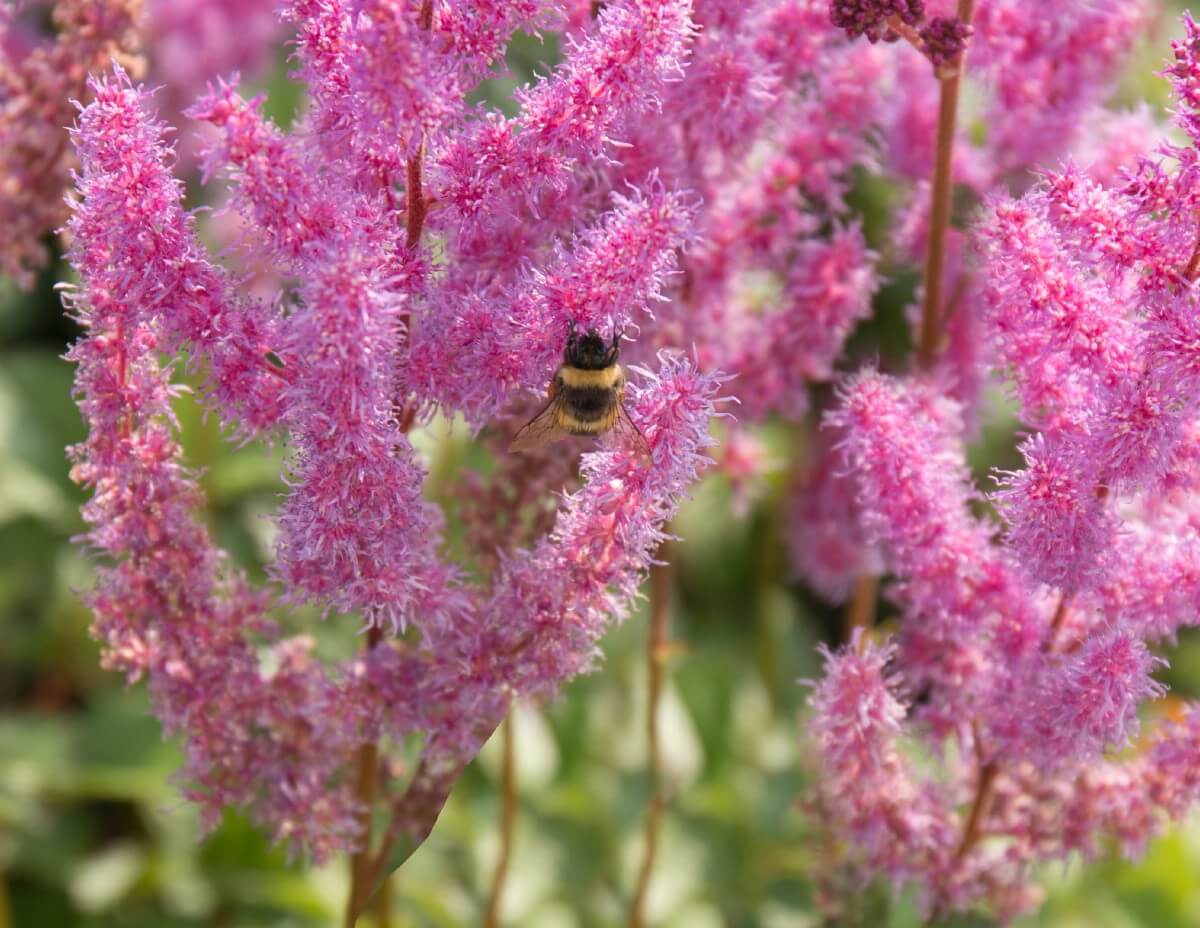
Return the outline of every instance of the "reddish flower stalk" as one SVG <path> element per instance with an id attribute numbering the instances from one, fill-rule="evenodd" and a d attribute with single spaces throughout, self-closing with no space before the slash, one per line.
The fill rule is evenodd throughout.
<path id="1" fill-rule="evenodd" d="M 669 559 L 671 555 L 669 544 L 664 542 L 656 554 L 657 564 L 651 569 L 650 612 L 647 639 L 647 706 L 646 729 L 648 800 L 643 826 L 643 855 L 630 908 L 629 928 L 641 928 L 645 920 L 645 907 L 656 860 L 661 819 L 669 803 L 662 780 L 662 749 L 659 730 L 660 703 L 666 667 L 670 654 L 669 624 L 672 607 L 674 576 Z"/>
<path id="2" fill-rule="evenodd" d="M 369 874 L 371 859 L 372 827 L 376 793 L 380 785 L 380 760 L 378 744 L 375 740 L 369 738 L 363 742 L 356 759 L 355 795 L 360 808 L 360 826 L 361 844 L 359 850 L 352 854 L 350 860 L 351 885 L 344 917 L 345 928 L 354 928 L 358 915 L 356 908 L 357 900 L 364 892 L 363 885 Z M 369 629 L 363 646 L 367 655 L 383 641 L 382 630 L 376 625 Z"/>
<path id="3" fill-rule="evenodd" d="M 949 73 L 939 73 L 940 99 L 938 113 L 935 162 L 931 188 L 930 223 L 923 281 L 924 293 L 917 349 L 917 364 L 927 369 L 933 362 L 940 348 L 944 330 L 942 296 L 945 267 L 947 233 L 950 223 L 951 198 L 953 185 L 952 164 L 956 134 L 959 94 L 964 69 L 961 54 L 956 65 Z M 958 0 L 958 21 L 969 27 L 974 14 L 974 0 Z"/>
<path id="4" fill-rule="evenodd" d="M 514 748 L 515 713 L 511 708 L 508 715 L 500 727 L 502 751 L 501 762 L 501 814 L 499 826 L 500 845 L 484 919 L 485 928 L 497 928 L 500 924 L 499 914 L 510 865 L 518 804 Z"/>

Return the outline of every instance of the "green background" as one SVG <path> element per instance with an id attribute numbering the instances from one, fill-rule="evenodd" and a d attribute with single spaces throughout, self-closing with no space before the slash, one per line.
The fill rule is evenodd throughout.
<path id="1" fill-rule="evenodd" d="M 198 842 L 196 815 L 170 784 L 181 754 L 149 713 L 146 692 L 102 671 L 76 591 L 90 586 L 89 564 L 68 539 L 80 530 L 81 492 L 68 481 L 63 448 L 83 436 L 70 394 L 71 369 L 59 356 L 75 335 L 51 287 L 69 272 L 62 265 L 47 272 L 31 295 L 0 285 L 0 926 L 212 926 L 321 926 L 337 924 L 348 881 L 342 861 L 317 869 L 289 860 L 232 813 L 212 836 Z M 797 808 L 807 774 L 802 742 L 803 679 L 817 676 L 816 642 L 837 640 L 842 619 L 790 578 L 778 517 L 799 440 L 782 424 L 762 430 L 777 463 L 765 495 L 744 519 L 730 516 L 729 488 L 721 477 L 708 477 L 676 521 L 677 590 L 672 633 L 679 644 L 662 709 L 663 744 L 672 795 L 648 909 L 654 923 L 691 928 L 726 925 L 775 927 L 817 925 L 812 875 L 828 850 Z M 646 797 L 644 722 L 644 611 L 604 639 L 605 663 L 596 674 L 573 682 L 551 707 L 521 706 L 516 718 L 520 810 L 503 914 L 508 924 L 540 928 L 623 924 L 640 857 L 640 829 Z M 1038 874 L 1049 900 L 1033 924 L 1106 928 L 1200 926 L 1200 826 L 1187 821 L 1153 843 L 1143 861 L 1054 864 Z M 494 738 L 457 787 L 431 837 L 394 880 L 394 924 L 424 926 L 478 924 L 497 852 L 499 751 Z M 278 457 L 252 448 L 232 452 L 213 424 L 181 404 L 184 446 L 208 493 L 207 518 L 218 541 L 257 576 L 269 547 L 266 521 L 280 491 Z M 853 354 L 896 357 L 908 349 L 899 309 L 911 296 L 914 275 L 902 273 L 879 297 L 877 319 L 855 335 Z M 918 926 L 911 898 L 891 899 L 883 887 L 843 887 L 850 904 L 839 924 Z M 1118 99 L 1165 105 L 1165 83 L 1151 75 L 1168 50 L 1162 31 L 1141 50 Z M 1012 421 L 997 407 L 971 461 L 978 474 L 1012 461 Z M 437 474 L 460 466 L 487 467 L 461 431 L 448 438 L 438 429 L 421 443 Z M 1172 653 L 1168 679 L 1177 698 L 1200 694 L 1200 642 L 1189 636 Z M 882 235 L 889 189 L 865 179 L 855 198 Z M 279 69 L 263 85 L 270 93 L 269 112 L 286 122 L 298 97 Z M 557 52 L 524 38 L 510 55 L 515 72 L 525 75 Z M 353 647 L 354 627 L 316 626 L 327 652 Z M 513 84 L 496 80 L 481 95 L 502 106 Z M 987 925 L 986 918 L 959 918 L 946 924 Z"/>

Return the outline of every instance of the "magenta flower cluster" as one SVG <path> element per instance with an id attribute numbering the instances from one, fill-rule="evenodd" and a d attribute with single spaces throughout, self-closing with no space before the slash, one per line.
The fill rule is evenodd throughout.
<path id="1" fill-rule="evenodd" d="M 1141 722 L 1167 690 L 1154 674 L 1165 665 L 1161 646 L 1197 619 L 1194 438 L 1200 341 L 1195 327 L 1200 247 L 1195 207 L 1200 28 L 1189 17 L 1168 69 L 1184 143 L 1161 141 L 1125 158 L 1104 156 L 1112 135 L 1087 138 L 1018 197 L 993 173 L 977 187 L 983 207 L 947 268 L 959 290 L 954 320 L 975 330 L 961 346 L 951 326 L 939 361 L 906 377 L 865 369 L 846 379 L 824 419 L 827 436 L 806 491 L 832 486 L 819 506 L 800 498 L 795 512 L 820 531 L 865 539 L 834 560 L 798 541 L 797 562 L 818 588 L 845 597 L 856 577 L 891 576 L 884 595 L 901 613 L 895 637 L 880 645 L 859 630 L 846 650 L 826 654 L 826 672 L 812 695 L 824 811 L 865 872 L 919 885 L 931 915 L 984 902 L 1003 920 L 1037 904 L 1030 868 L 1040 860 L 1097 854 L 1108 840 L 1133 853 L 1197 798 L 1196 707 L 1179 707 L 1139 737 Z M 976 422 L 979 384 L 984 377 L 1007 386 L 1022 433 L 1020 470 L 997 472 L 991 493 L 975 490 L 964 454 Z M 1003 4 L 984 4 L 992 13 L 976 21 L 981 67 L 988 66 L 988 34 Z M 955 354 L 968 348 L 975 378 L 955 380 Z M 919 743 L 938 763 L 923 768 L 902 748 Z M 1127 12 L 1110 5 L 1113 29 Z"/>
<path id="2" fill-rule="evenodd" d="M 79 163 L 68 231 L 77 282 L 65 300 L 86 332 L 70 353 L 89 437 L 72 451 L 75 479 L 90 489 L 86 541 L 100 562 L 90 602 L 108 666 L 149 683 L 159 715 L 186 745 L 185 789 L 212 823 L 227 805 L 245 808 L 276 837 L 318 857 L 362 849 L 367 812 L 356 786 L 366 749 L 423 737 L 422 755 L 394 829 L 423 839 L 455 779 L 521 695 L 544 699 L 597 663 L 603 632 L 628 615 L 687 489 L 715 462 L 744 510 L 771 464 L 754 427 L 778 419 L 808 439 L 785 519 L 795 573 L 825 599 L 870 607 L 877 579 L 895 622 L 851 632 L 811 693 L 812 807 L 847 851 L 834 865 L 918 887 L 930 915 L 982 904 L 1003 920 L 1036 905 L 1035 862 L 1098 850 L 1109 837 L 1137 850 L 1200 790 L 1200 711 L 1138 727 L 1163 693 L 1161 645 L 1194 620 L 1199 594 L 1200 357 L 1195 280 L 1200 276 L 1200 29 L 1189 19 L 1169 70 L 1183 143 L 1168 143 L 1148 112 L 1115 115 L 1100 107 L 1152 9 L 1140 0 L 1062 3 L 1051 17 L 1033 0 L 903 0 L 571 0 L 285 0 L 280 9 L 307 104 L 291 132 L 276 126 L 222 74 L 187 109 L 208 183 L 220 179 L 242 228 L 237 255 L 280 283 L 279 298 L 263 302 L 201 244 L 153 98 L 119 68 L 93 77 L 72 136 Z M 436 416 L 461 417 L 481 442 L 497 445 L 538 406 L 572 326 L 624 333 L 628 406 L 649 453 L 607 438 L 581 458 L 577 487 L 548 504 L 560 463 L 545 454 L 461 481 L 477 550 L 467 563 L 446 556 L 444 518 L 411 435 Z M 175 364 L 200 381 L 199 398 L 238 442 L 284 443 L 287 460 L 268 584 L 252 587 L 214 543 L 198 514 L 202 493 L 177 441 Z M 846 357 L 847 342 L 903 267 L 926 268 L 910 318 L 921 348 L 910 373 Z M 563 61 L 517 94 L 514 116 L 471 102 L 518 30 L 563 34 Z M 990 412 L 1001 384 L 1021 429 L 1023 466 L 977 488 L 965 454 Z M 360 657 L 329 667 L 309 638 L 285 633 L 287 608 L 302 604 L 369 630 Z M 863 178 L 882 179 L 896 207 L 884 233 L 858 207 Z M 528 508 L 507 535 L 487 528 L 501 498 Z M 965 74 L 977 122 L 945 120 Z M 738 417 L 710 461 L 711 423 L 723 408 Z M 208 67 L 256 58 L 250 37 Z"/>

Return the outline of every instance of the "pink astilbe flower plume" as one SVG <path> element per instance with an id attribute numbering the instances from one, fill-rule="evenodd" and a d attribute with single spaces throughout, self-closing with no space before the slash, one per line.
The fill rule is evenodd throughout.
<path id="1" fill-rule="evenodd" d="M 21 4 L 6 4 L 0 10 L 0 274 L 12 277 L 21 287 L 31 288 L 37 272 L 47 264 L 51 255 L 42 239 L 62 225 L 68 214 L 63 195 L 69 187 L 74 160 L 65 129 L 73 117 L 71 101 L 86 96 L 88 74 L 107 69 L 113 60 L 140 74 L 145 64 L 139 55 L 141 40 L 137 27 L 141 9 L 141 0 L 69 0 L 55 3 L 50 17 L 54 36 L 42 37 L 25 28 L 19 17 Z"/>
<path id="2" fill-rule="evenodd" d="M 1041 687 L 1030 693 L 1029 720 L 1026 724 L 1036 733 L 1030 742 L 1036 749 L 1035 757 L 1043 764 L 1059 765 L 1080 757 L 1092 759 L 1108 747 L 1123 748 L 1138 730 L 1137 707 L 1142 700 L 1157 698 L 1165 694 L 1165 687 L 1150 678 L 1151 671 L 1166 662 L 1151 655 L 1145 644 L 1130 634 L 1119 632 L 1106 634 L 1097 629 L 1080 650 L 1065 657 L 1061 665 L 1043 677 Z"/>
<path id="3" fill-rule="evenodd" d="M 389 290 L 380 260 L 368 235 L 348 235 L 312 254 L 307 266 L 309 276 L 300 294 L 304 305 L 292 315 L 282 345 L 296 372 L 284 394 L 285 416 L 296 442 L 296 456 L 288 480 L 292 488 L 280 512 L 275 574 L 294 600 L 312 599 L 345 612 L 362 611 L 370 623 L 386 621 L 397 629 L 416 616 L 423 623 L 436 623 L 455 610 L 454 574 L 437 559 L 436 546 L 441 534 L 441 514 L 421 497 L 424 474 L 407 437 L 396 429 L 394 351 L 404 299 Z"/>
<path id="4" fill-rule="evenodd" d="M 1097 493 L 1097 479 L 1087 462 L 1072 457 L 1069 447 L 1063 447 L 1039 432 L 1020 447 L 1026 463 L 1025 470 L 1001 474 L 1002 489 L 992 495 L 1010 528 L 1006 541 L 1036 580 L 1073 592 L 1088 586 L 1105 568 L 1104 557 L 1111 549 L 1118 524 L 1107 506 L 1107 497 Z"/>
<path id="5" fill-rule="evenodd" d="M 954 815 L 945 797 L 931 782 L 923 782 L 899 748 L 907 711 L 899 695 L 900 680 L 888 669 L 895 656 L 895 647 L 870 644 L 857 629 L 847 647 L 835 654 L 823 649 L 824 672 L 808 701 L 813 711 L 811 732 L 821 775 L 819 790 L 826 810 L 838 831 L 848 836 L 869 875 L 882 872 L 898 881 L 927 872 L 949 853 L 955 839 Z"/>
<path id="6" fill-rule="evenodd" d="M 272 308 L 240 299 L 227 275 L 211 263 L 182 205 L 183 189 L 168 169 L 170 153 L 163 140 L 164 127 L 147 117 L 142 94 L 120 70 L 114 79 L 100 79 L 91 85 L 95 101 L 81 112 L 74 138 L 82 165 L 78 187 L 79 203 L 69 225 L 74 241 L 71 259 L 82 276 L 112 275 L 110 298 L 128 303 L 132 308 L 131 326 L 155 324 L 159 349 L 170 354 L 187 347 L 194 366 L 205 370 L 205 386 L 226 425 L 250 435 L 275 428 L 282 414 L 286 376 L 267 356 L 279 348 L 279 318 Z"/>
<path id="7" fill-rule="evenodd" d="M 859 757 L 838 757 L 830 774 L 844 794 L 836 807 L 863 812 L 863 820 L 831 813 L 831 827 L 851 840 L 851 855 L 873 872 L 919 885 L 933 917 L 983 902 L 1002 922 L 1038 904 L 1026 870 L 1038 860 L 1099 852 L 1108 837 L 1136 852 L 1173 815 L 1195 800 L 1194 708 L 1184 708 L 1185 721 L 1161 721 L 1139 738 L 1139 716 L 1166 691 L 1153 675 L 1166 663 L 1149 648 L 1195 622 L 1197 581 L 1196 452 L 1198 362 L 1194 282 L 1200 277 L 1195 148 L 1171 144 L 1142 124 L 1137 137 L 1157 144 L 1153 153 L 1126 148 L 1092 129 L 1079 154 L 1100 151 L 1095 173 L 1088 158 L 1046 172 L 1018 198 L 995 184 L 1016 164 L 1028 164 L 1036 152 L 1063 150 L 1043 130 L 1080 112 L 1097 90 L 1081 76 L 1101 72 L 1129 45 L 1127 29 L 1146 15 L 1136 4 L 1070 4 L 1052 23 L 1004 1 L 981 6 L 966 61 L 996 95 L 997 118 L 977 159 L 955 157 L 954 170 L 985 204 L 969 236 L 948 237 L 948 274 L 960 283 L 947 312 L 972 311 L 963 361 L 946 356 L 906 379 L 862 372 L 845 379 L 837 404 L 824 416 L 854 495 L 848 514 L 896 579 L 883 593 L 902 610 L 891 656 L 870 687 L 860 686 L 843 717 L 884 740 L 903 732 L 937 760 L 925 787 L 950 796 L 948 853 L 879 861 L 879 833 L 904 834 L 894 813 L 877 810 L 880 786 L 858 794 L 853 777 L 866 767 Z M 961 408 L 946 397 L 956 364 L 982 384 L 985 372 L 1010 383 L 1024 437 L 1022 469 L 998 473 L 1000 489 L 984 499 L 966 471 Z M 1192 137 L 1200 33 L 1189 18 L 1167 74 L 1175 88 L 1178 124 Z M 852 689 L 841 674 L 874 653 L 857 638 L 853 648 L 828 663 L 822 687 Z M 921 694 L 909 713 L 894 704 L 886 725 L 877 681 L 894 692 L 897 677 Z M 901 236 L 919 254 L 929 219 L 915 200 Z M 848 724 L 821 752 L 832 755 L 857 732 Z M 1026 93 L 1039 110 L 1036 123 L 1020 120 Z M 1000 65 L 1057 49 L 1025 69 Z M 911 773 L 894 774 L 902 795 L 912 795 Z M 1078 44 L 1081 34 L 1095 39 L 1095 56 Z M 960 353 L 951 336 L 945 355 Z"/>
<path id="8" fill-rule="evenodd" d="M 329 786 L 358 743 L 354 731 L 332 721 L 341 711 L 342 685 L 305 656 L 303 642 L 280 642 L 278 671 L 265 674 L 248 635 L 275 635 L 265 613 L 271 597 L 253 590 L 229 567 L 196 517 L 201 492 L 181 460 L 170 403 L 176 392 L 159 358 L 172 333 L 160 313 L 188 311 L 154 288 L 160 312 L 147 312 L 143 293 L 130 293 L 131 272 L 125 252 L 110 239 L 92 232 L 115 202 L 115 186 L 153 183 L 159 167 L 145 147 L 138 93 L 121 77 L 95 86 L 96 100 L 80 116 L 81 176 L 73 257 L 82 281 L 68 299 L 86 333 L 68 354 L 76 364 L 76 391 L 88 430 L 86 441 L 72 449 L 74 479 L 94 492 L 83 513 L 89 527 L 85 540 L 103 561 L 89 598 L 107 664 L 133 678 L 148 676 L 157 710 L 169 730 L 184 735 L 186 793 L 202 805 L 208 825 L 215 825 L 224 806 L 241 806 L 277 836 L 322 857 L 353 844 L 357 833 L 355 798 L 346 790 Z M 111 134 L 120 125 L 130 148 L 118 158 Z M 143 248 L 155 238 L 131 236 Z M 290 738 L 275 738 L 270 732 L 291 732 Z"/>
<path id="9" fill-rule="evenodd" d="M 597 452 L 583 461 L 584 487 L 563 500 L 554 529 L 531 547 L 503 553 L 490 584 L 472 588 L 439 553 L 442 513 L 423 499 L 425 475 L 407 435 L 410 403 L 471 413 L 480 425 L 516 389 L 543 386 L 560 354 L 567 323 L 620 328 L 664 299 L 678 255 L 691 239 L 696 203 L 653 179 L 609 197 L 610 208 L 566 235 L 543 229 L 534 260 L 478 298 L 483 344 L 440 337 L 439 321 L 461 332 L 471 301 L 454 293 L 458 270 L 427 262 L 390 193 L 330 157 L 360 159 L 355 143 L 338 150 L 328 138 L 281 133 L 223 83 L 191 111 L 220 131 L 206 158 L 210 173 L 228 172 L 238 186 L 233 202 L 250 229 L 245 244 L 297 282 L 280 308 L 245 301 L 196 240 L 159 126 L 147 116 L 145 95 L 121 73 L 94 84 L 95 101 L 83 109 L 75 134 L 82 167 L 71 228 L 81 287 L 71 299 L 90 333 L 71 354 L 80 364 L 80 397 L 94 434 L 77 452 L 76 478 L 98 492 L 87 510 L 92 544 L 111 560 L 92 602 L 111 665 L 148 678 L 165 722 L 186 735 L 185 789 L 212 822 L 223 805 L 243 805 L 277 837 L 319 856 L 360 847 L 364 812 L 351 773 L 361 749 L 381 737 L 425 733 L 427 755 L 411 785 L 412 815 L 431 826 L 451 782 L 502 718 L 514 694 L 544 697 L 595 663 L 601 631 L 630 612 L 637 588 L 687 487 L 704 467 L 719 377 L 668 355 L 635 375 L 625 401 L 651 448 L 648 460 L 622 449 Z M 247 438 L 287 436 L 289 453 L 272 576 L 280 594 L 253 591 L 227 567 L 191 514 L 200 498 L 171 433 L 169 359 L 182 349 L 209 375 L 205 390 L 231 430 Z M 384 631 L 415 626 L 414 643 L 396 648 L 384 639 L 354 662 L 326 670 L 304 638 L 279 640 L 268 608 L 311 601 L 327 612 L 351 612 Z M 450 372 L 475 393 L 438 392 Z M 273 643 L 264 666 L 249 636 Z"/>
<path id="10" fill-rule="evenodd" d="M 472 618 L 446 629 L 446 637 L 435 636 L 433 685 L 445 687 L 443 718 L 433 733 L 430 751 L 469 758 L 502 719 L 512 694 L 551 695 L 564 681 L 595 666 L 598 638 L 611 623 L 629 614 L 642 579 L 688 486 L 710 462 L 704 450 L 713 443 L 708 430 L 719 383 L 684 359 L 663 355 L 657 372 L 638 369 L 643 382 L 634 387 L 628 404 L 650 447 L 650 465 L 625 450 L 585 454 L 581 469 L 584 485 L 565 499 L 552 531 L 531 547 L 503 557 L 488 592 Z"/>

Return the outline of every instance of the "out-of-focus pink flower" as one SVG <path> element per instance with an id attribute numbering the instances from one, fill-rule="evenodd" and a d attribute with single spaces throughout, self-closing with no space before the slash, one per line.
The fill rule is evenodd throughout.
<path id="1" fill-rule="evenodd" d="M 1051 769 L 1080 760 L 1091 761 L 1108 748 L 1121 750 L 1138 731 L 1137 707 L 1143 700 L 1159 698 L 1166 689 L 1150 677 L 1154 669 L 1166 662 L 1152 656 L 1144 643 L 1129 633 L 1095 630 L 1077 651 L 1051 663 L 1021 695 L 1028 703 L 1014 714 L 1020 716 L 1026 750 L 1040 767 Z"/>
<path id="2" fill-rule="evenodd" d="M 278 47 L 275 41 L 281 31 L 273 10 L 274 0 L 145 0 L 144 35 L 153 79 L 163 85 L 160 103 L 173 118 L 183 112 L 213 79 L 237 73 L 256 78 L 271 64 Z M 183 135 L 179 142 L 189 146 L 190 135 Z"/>
<path id="3" fill-rule="evenodd" d="M 804 474 L 795 484 L 789 502 L 789 546 L 795 571 L 806 583 L 831 602 L 842 603 L 848 598 L 855 582 L 862 576 L 877 576 L 883 572 L 882 562 L 874 545 L 865 538 L 860 526 L 856 498 L 857 489 L 852 475 L 847 473 L 837 447 L 841 440 L 836 429 L 827 426 L 821 430 Z"/>
<path id="4" fill-rule="evenodd" d="M 998 0 L 977 5 L 968 55 L 970 72 L 984 83 L 991 95 L 985 119 L 989 129 L 989 146 L 997 160 L 997 173 L 1004 174 L 1061 154 L 1077 130 L 1081 115 L 1106 98 L 1119 73 L 1119 64 L 1153 20 L 1157 4 L 1136 0 L 1107 0 L 1096 4 L 1087 0 L 1070 0 L 1056 5 L 1053 17 L 1025 0 Z"/>
<path id="5" fill-rule="evenodd" d="M 140 0 L 67 0 L 55 4 L 51 17 L 55 35 L 47 39 L 22 26 L 16 5 L 0 8 L 0 275 L 11 276 L 21 287 L 31 288 L 37 273 L 51 258 L 43 239 L 60 228 L 68 216 L 63 194 L 69 188 L 75 160 L 65 129 L 74 117 L 72 99 L 86 99 L 88 74 L 109 68 L 115 60 L 137 75 L 141 73 L 140 38 L 136 28 L 141 6 Z"/>
<path id="6" fill-rule="evenodd" d="M 1085 462 L 1072 457 L 1069 449 L 1039 433 L 1024 443 L 1021 449 L 1026 465 L 1022 471 L 1001 473 L 1002 489 L 992 495 L 1008 524 L 1007 542 L 1018 560 L 1036 580 L 1073 592 L 1091 585 L 1104 568 L 1103 557 L 1111 548 L 1117 524 L 1106 503 L 1107 498 L 1097 494 L 1097 475 Z"/>
<path id="7" fill-rule="evenodd" d="M 898 882 L 933 871 L 955 842 L 955 819 L 946 795 L 920 779 L 898 745 L 907 712 L 896 691 L 901 681 L 888 668 L 896 653 L 892 646 L 879 647 L 865 641 L 857 629 L 848 647 L 835 654 L 824 650 L 825 669 L 809 700 L 812 709 L 811 736 L 817 750 L 820 773 L 819 792 L 838 832 L 852 838 L 855 855 L 861 857 L 869 874 L 882 873 Z"/>
<path id="8" fill-rule="evenodd" d="M 73 257 L 82 280 L 68 300 L 85 332 L 68 355 L 76 364 L 76 390 L 89 435 L 72 450 L 74 479 L 94 493 L 84 510 L 87 543 L 102 560 L 89 602 L 94 614 L 93 632 L 103 643 L 105 663 L 134 679 L 147 675 L 157 710 L 169 731 L 184 736 L 186 793 L 202 805 L 204 821 L 212 827 L 225 806 L 240 806 L 278 838 L 321 857 L 354 845 L 358 836 L 357 803 L 348 788 L 332 786 L 360 742 L 356 727 L 346 724 L 342 684 L 309 659 L 303 641 L 278 643 L 278 670 L 265 674 L 249 636 L 273 638 L 276 632 L 265 616 L 271 597 L 252 590 L 227 565 L 195 514 L 201 495 L 173 434 L 175 389 L 158 356 L 169 347 L 198 287 L 164 275 L 156 260 L 179 268 L 197 260 L 171 184 L 164 184 L 157 128 L 142 115 L 140 94 L 120 77 L 94 85 L 95 101 L 83 110 L 77 131 L 81 165 Z M 206 265 L 193 265 L 181 280 L 220 284 Z M 160 226 L 129 211 L 154 207 Z M 179 235 L 173 251 L 152 231 Z M 219 361 L 219 344 L 195 340 Z M 135 188 L 147 198 L 135 207 L 130 192 Z"/>
<path id="9" fill-rule="evenodd" d="M 734 427 L 727 432 L 721 444 L 721 449 L 716 461 L 717 470 L 728 479 L 731 491 L 732 513 L 742 519 L 748 514 L 752 505 L 765 492 L 764 477 L 773 466 L 767 447 L 763 441 L 746 429 Z"/>
<path id="10" fill-rule="evenodd" d="M 774 411 L 795 420 L 807 411 L 807 384 L 832 379 L 834 363 L 856 323 L 869 316 L 876 280 L 873 254 L 868 250 L 857 226 L 836 230 L 830 240 L 811 239 L 797 249 L 777 307 L 765 308 L 762 318 L 738 339 L 724 367 L 738 375 L 742 407 L 747 418 L 757 420 Z"/>

